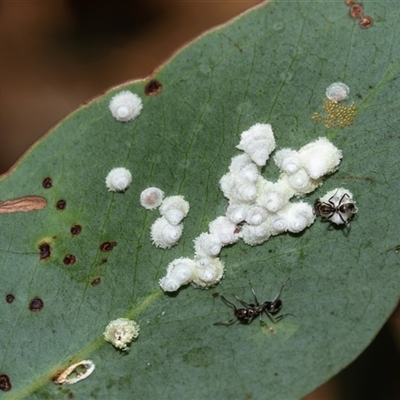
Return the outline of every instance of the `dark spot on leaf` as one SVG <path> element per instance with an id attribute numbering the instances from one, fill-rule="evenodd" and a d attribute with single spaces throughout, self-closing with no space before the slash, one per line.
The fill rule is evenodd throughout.
<path id="1" fill-rule="evenodd" d="M 70 230 L 71 234 L 75 236 L 80 234 L 82 229 L 81 225 L 77 224 L 76 224 L 72 226 Z"/>
<path id="2" fill-rule="evenodd" d="M 113 248 L 118 244 L 115 242 L 105 242 L 100 245 L 100 250 L 104 252 L 109 252 L 113 250 Z"/>
<path id="3" fill-rule="evenodd" d="M 355 18 L 359 18 L 362 17 L 363 8 L 362 4 L 358 3 L 355 3 L 350 6 L 350 10 L 349 12 L 351 17 Z"/>
<path id="4" fill-rule="evenodd" d="M 41 260 L 49 258 L 51 254 L 51 249 L 49 244 L 47 243 L 43 243 L 39 245 L 40 257 Z"/>
<path id="5" fill-rule="evenodd" d="M 12 386 L 10 380 L 8 376 L 4 374 L 0 375 L 0 390 L 4 391 L 8 391 L 11 390 Z"/>
<path id="6" fill-rule="evenodd" d="M 15 296 L 11 294 L 7 294 L 6 297 L 6 301 L 7 303 L 11 303 L 15 300 Z"/>
<path id="7" fill-rule="evenodd" d="M 63 262 L 66 265 L 73 265 L 76 261 L 76 257 L 73 255 L 69 254 L 64 257 Z"/>
<path id="8" fill-rule="evenodd" d="M 39 298 L 37 297 L 32 300 L 31 301 L 29 305 L 29 309 L 33 312 L 38 312 L 43 308 L 44 304 L 42 300 Z"/>
<path id="9" fill-rule="evenodd" d="M 162 85 L 158 80 L 154 79 L 150 81 L 149 81 L 145 87 L 145 94 L 149 96 L 154 96 L 158 94 L 162 91 Z"/>
<path id="10" fill-rule="evenodd" d="M 103 258 L 101 261 L 102 265 L 103 264 L 107 262 L 107 258 Z"/>
<path id="11" fill-rule="evenodd" d="M 213 293 L 212 296 L 213 298 L 217 298 L 219 295 L 219 293 L 217 292 Z"/>
<path id="12" fill-rule="evenodd" d="M 101 278 L 99 277 L 94 279 L 93 279 L 91 283 L 92 286 L 96 286 L 100 284 L 101 282 Z"/>
<path id="13" fill-rule="evenodd" d="M 361 28 L 366 29 L 372 26 L 373 22 L 372 18 L 368 16 L 363 16 L 360 18 L 360 22 L 359 24 Z"/>
<path id="14" fill-rule="evenodd" d="M 66 201 L 64 200 L 59 200 L 56 205 L 56 208 L 59 210 L 64 210 L 66 206 Z"/>
<path id="15" fill-rule="evenodd" d="M 42 184 L 43 188 L 48 189 L 52 187 L 52 181 L 50 177 L 46 177 L 43 181 Z"/>

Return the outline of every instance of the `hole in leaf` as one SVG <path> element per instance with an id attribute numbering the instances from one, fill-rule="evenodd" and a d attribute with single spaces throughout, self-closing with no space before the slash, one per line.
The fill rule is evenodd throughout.
<path id="1" fill-rule="evenodd" d="M 39 312 L 43 308 L 44 304 L 42 300 L 39 298 L 37 297 L 32 300 L 31 301 L 29 305 L 29 309 L 33 312 Z"/>
<path id="2" fill-rule="evenodd" d="M 100 245 L 100 250 L 104 252 L 109 252 L 113 250 L 113 248 L 118 244 L 115 242 L 105 242 Z"/>
<path id="3" fill-rule="evenodd" d="M 6 302 L 10 304 L 15 300 L 15 296 L 11 294 L 7 294 L 6 297 Z"/>
<path id="4" fill-rule="evenodd" d="M 64 200 L 59 200 L 56 205 L 56 208 L 59 210 L 64 210 L 66 207 L 66 201 Z"/>
<path id="5" fill-rule="evenodd" d="M 4 391 L 8 391 L 11 390 L 12 386 L 10 380 L 8 376 L 4 374 L 0 375 L 0 390 Z"/>
<path id="6" fill-rule="evenodd" d="M 162 85 L 158 80 L 154 79 L 150 81 L 149 81 L 145 87 L 145 94 L 149 96 L 154 96 L 159 94 L 162 90 Z"/>

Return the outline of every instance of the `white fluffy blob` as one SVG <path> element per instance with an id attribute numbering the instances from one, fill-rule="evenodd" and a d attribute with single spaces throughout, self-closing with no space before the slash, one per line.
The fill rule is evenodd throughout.
<path id="1" fill-rule="evenodd" d="M 203 233 L 194 240 L 195 248 L 195 255 L 198 256 L 205 257 L 203 256 L 209 257 L 213 257 L 217 256 L 220 252 L 222 247 L 222 243 L 218 236 L 214 234 L 207 233 Z"/>
<path id="2" fill-rule="evenodd" d="M 350 89 L 347 85 L 342 82 L 335 82 L 328 86 L 326 90 L 326 97 L 330 100 L 332 100 L 338 102 L 345 100 L 349 97 Z"/>
<path id="3" fill-rule="evenodd" d="M 300 157 L 298 152 L 294 150 L 288 148 L 284 148 L 276 152 L 274 159 L 275 163 L 281 171 L 286 173 L 286 174 L 290 175 L 295 173 L 302 167 Z"/>
<path id="4" fill-rule="evenodd" d="M 141 195 L 140 196 L 140 202 L 143 207 L 150 210 L 153 210 L 159 207 L 163 201 L 164 193 L 162 190 L 156 187 L 149 187 L 142 191 Z"/>
<path id="5" fill-rule="evenodd" d="M 328 173 L 332 173 L 337 169 L 342 157 L 342 152 L 337 148 L 325 137 L 321 137 L 315 141 L 306 145 L 299 150 L 300 157 L 303 167 L 311 178 L 317 179 Z"/>
<path id="6" fill-rule="evenodd" d="M 183 228 L 182 224 L 176 225 L 171 225 L 165 217 L 161 217 L 156 220 L 151 227 L 151 237 L 152 241 L 155 246 L 160 248 L 167 249 L 175 245 L 179 240 L 182 234 Z"/>
<path id="7" fill-rule="evenodd" d="M 251 225 L 259 225 L 264 222 L 267 218 L 268 215 L 266 210 L 262 207 L 258 205 L 253 205 L 248 208 L 246 216 L 246 222 Z"/>
<path id="8" fill-rule="evenodd" d="M 294 190 L 296 195 L 303 195 L 313 191 L 319 186 L 320 182 L 316 180 L 312 180 L 305 170 L 306 169 L 301 169 L 295 173 L 291 175 L 283 176 L 282 181 L 286 179 L 288 183 Z"/>
<path id="9" fill-rule="evenodd" d="M 182 286 L 190 282 L 194 276 L 196 264 L 192 259 L 186 258 L 181 257 L 172 261 L 167 268 L 167 277 L 169 277 Z"/>
<path id="10" fill-rule="evenodd" d="M 189 203 L 185 200 L 183 196 L 178 195 L 176 196 L 171 196 L 164 199 L 160 207 L 160 214 L 164 216 L 168 220 L 170 224 L 174 225 L 178 225 L 182 220 L 182 219 L 186 217 L 189 211 Z"/>
<path id="11" fill-rule="evenodd" d="M 307 203 L 301 202 L 291 203 L 284 208 L 279 214 L 286 220 L 287 224 L 287 230 L 294 233 L 298 233 L 311 225 L 315 221 L 315 217 L 312 206 Z"/>
<path id="12" fill-rule="evenodd" d="M 275 148 L 276 144 L 271 125 L 269 124 L 265 124 L 257 123 L 249 129 L 241 134 L 241 139 L 240 143 L 236 147 L 241 150 L 248 154 L 253 161 L 259 166 L 264 166 L 270 154 Z"/>
<path id="13" fill-rule="evenodd" d="M 196 273 L 192 283 L 200 287 L 205 288 L 211 287 L 219 283 L 223 276 L 224 270 L 224 265 L 222 261 L 217 257 L 207 258 L 207 257 L 195 258 L 196 266 Z"/>
<path id="14" fill-rule="evenodd" d="M 159 284 L 162 290 L 166 292 L 172 292 L 178 290 L 181 285 L 176 281 L 172 278 L 168 276 L 165 276 L 159 280 Z"/>
<path id="15" fill-rule="evenodd" d="M 245 243 L 252 246 L 261 244 L 268 240 L 271 235 L 271 230 L 268 221 L 256 226 L 247 224 L 243 225 L 240 233 L 240 237 L 242 238 Z"/>
<path id="16" fill-rule="evenodd" d="M 250 182 L 255 183 L 260 175 L 260 171 L 256 164 L 253 163 L 250 157 L 246 154 L 243 154 L 233 157 L 229 168 L 230 172 L 236 175 L 242 179 Z"/>
<path id="17" fill-rule="evenodd" d="M 109 173 L 106 178 L 105 182 L 107 187 L 109 191 L 113 191 L 120 192 L 124 191 L 128 188 L 132 181 L 132 176 L 131 172 L 127 169 L 123 167 L 119 167 L 117 168 L 113 168 Z"/>
<path id="18" fill-rule="evenodd" d="M 103 334 L 106 341 L 110 342 L 116 347 L 122 350 L 126 350 L 128 349 L 127 345 L 134 339 L 139 335 L 139 325 L 135 321 L 124 318 L 119 318 L 112 321 L 107 325 Z"/>
<path id="19" fill-rule="evenodd" d="M 275 213 L 285 206 L 288 202 L 288 197 L 284 195 L 284 192 L 280 191 L 277 186 L 276 190 L 267 191 L 259 195 L 257 202 L 268 211 L 271 213 Z"/>
<path id="20" fill-rule="evenodd" d="M 109 104 L 109 108 L 112 114 L 115 119 L 121 122 L 127 122 L 133 119 L 139 115 L 143 107 L 141 98 L 136 94 L 129 91 L 121 91 L 112 98 Z"/>
<path id="21" fill-rule="evenodd" d="M 230 202 L 227 208 L 226 212 L 226 216 L 232 223 L 236 224 L 240 223 L 244 221 L 246 217 L 247 210 L 249 206 L 245 204 L 238 204 Z"/>
<path id="22" fill-rule="evenodd" d="M 221 216 L 210 222 L 209 227 L 210 233 L 216 235 L 219 239 L 223 245 L 233 244 L 239 240 L 239 235 L 240 234 L 236 233 L 237 228 L 236 224 L 232 223 L 226 216 Z"/>

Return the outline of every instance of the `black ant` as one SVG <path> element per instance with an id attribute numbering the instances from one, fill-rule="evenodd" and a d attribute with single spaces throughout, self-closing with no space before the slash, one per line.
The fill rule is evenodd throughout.
<path id="1" fill-rule="evenodd" d="M 332 218 L 336 215 L 338 215 L 343 224 L 348 225 L 353 214 L 357 213 L 357 209 L 351 197 L 346 193 L 343 194 L 339 201 L 337 205 L 331 200 L 337 195 L 337 190 L 333 196 L 329 198 L 328 202 L 323 202 L 322 203 L 320 199 L 316 199 L 314 203 L 314 213 L 320 215 L 326 219 L 337 224 L 341 224 Z"/>
<path id="2" fill-rule="evenodd" d="M 249 282 L 249 284 L 254 297 L 255 304 L 245 302 L 236 295 L 234 293 L 235 298 L 246 308 L 237 308 L 234 304 L 229 301 L 222 295 L 221 298 L 228 306 L 234 309 L 234 318 L 228 321 L 215 322 L 214 325 L 230 325 L 235 322 L 239 322 L 243 324 L 250 324 L 258 315 L 260 318 L 260 325 L 267 325 L 262 319 L 262 313 L 265 312 L 270 320 L 275 324 L 285 316 L 290 314 L 281 315 L 274 318 L 273 316 L 281 310 L 283 304 L 280 297 L 284 287 L 288 281 L 286 281 L 282 286 L 279 292 L 272 301 L 267 301 L 261 304 L 259 303 L 255 291 Z"/>

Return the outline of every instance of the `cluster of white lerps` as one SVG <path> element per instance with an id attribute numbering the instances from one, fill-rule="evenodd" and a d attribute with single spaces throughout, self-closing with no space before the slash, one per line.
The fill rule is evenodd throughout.
<path id="1" fill-rule="evenodd" d="M 142 206 L 149 210 L 153 210 L 159 207 L 161 217 L 156 220 L 152 225 L 151 230 L 151 238 L 154 245 L 161 248 L 166 249 L 170 248 L 178 243 L 183 231 L 183 226 L 182 221 L 187 215 L 189 211 L 189 204 L 182 195 L 171 196 L 164 198 L 164 192 L 160 189 L 156 187 L 149 187 L 142 192 L 140 196 L 140 202 Z"/>
<path id="2" fill-rule="evenodd" d="M 276 145 L 270 124 L 256 124 L 242 134 L 238 148 L 245 153 L 233 158 L 228 172 L 220 180 L 220 188 L 229 201 L 225 216 L 220 216 L 209 224 L 209 232 L 203 233 L 194 240 L 195 250 L 195 259 L 180 258 L 171 262 L 167 269 L 167 275 L 160 280 L 160 286 L 165 291 L 175 291 L 181 286 L 191 282 L 200 287 L 209 287 L 218 283 L 223 275 L 223 264 L 218 257 L 222 247 L 236 242 L 242 238 L 246 244 L 255 245 L 263 243 L 271 236 L 288 231 L 297 233 L 314 223 L 315 217 L 312 206 L 304 202 L 292 203 L 288 201 L 294 196 L 302 196 L 316 189 L 322 182 L 322 176 L 336 170 L 342 157 L 341 151 L 325 138 L 320 138 L 297 151 L 285 148 L 275 153 L 274 161 L 282 172 L 277 182 L 269 182 L 261 176 L 261 169 L 265 164 Z"/>

